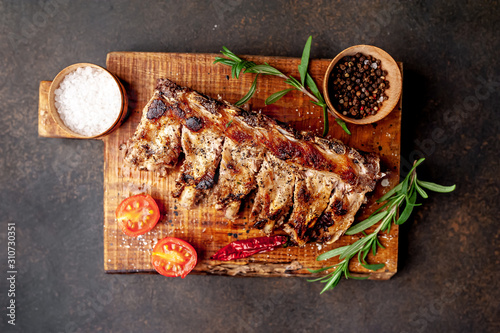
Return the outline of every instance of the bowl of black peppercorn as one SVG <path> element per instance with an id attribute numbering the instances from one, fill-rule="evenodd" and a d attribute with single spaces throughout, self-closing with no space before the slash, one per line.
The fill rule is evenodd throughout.
<path id="1" fill-rule="evenodd" d="M 357 45 L 348 48 L 337 55 L 331 62 L 327 69 L 323 82 L 323 89 L 326 103 L 336 116 L 347 122 L 361 125 L 377 122 L 389 114 L 395 107 L 400 99 L 402 87 L 402 78 L 400 68 L 393 58 L 386 52 L 378 47 L 367 45 Z"/>

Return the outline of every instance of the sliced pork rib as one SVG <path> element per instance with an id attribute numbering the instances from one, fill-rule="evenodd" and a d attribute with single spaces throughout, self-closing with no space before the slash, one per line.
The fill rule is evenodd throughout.
<path id="1" fill-rule="evenodd" d="M 302 245 L 311 240 L 331 243 L 340 237 L 351 224 L 357 211 L 365 199 L 365 194 L 373 190 L 380 175 L 378 156 L 357 151 L 336 140 L 326 140 L 305 132 L 299 132 L 266 116 L 243 110 L 226 102 L 214 100 L 188 88 L 181 87 L 166 79 L 160 79 L 153 97 L 144 109 L 140 124 L 129 143 L 125 160 L 141 169 L 159 172 L 163 175 L 176 164 L 182 150 L 185 156 L 173 195 L 181 197 L 181 203 L 191 208 L 200 197 L 209 192 L 213 194 L 217 209 L 225 209 L 227 218 L 235 219 L 242 201 L 253 189 L 258 188 L 251 214 L 254 226 L 269 234 L 281 226 L 297 244 Z"/>
<path id="2" fill-rule="evenodd" d="M 365 198 L 365 194 L 361 192 L 356 192 L 350 185 L 339 183 L 331 196 L 327 207 L 319 218 L 315 226 L 308 230 L 310 239 L 314 239 L 320 242 L 329 244 L 335 242 L 350 226 L 354 220 L 355 215 L 359 209 Z"/>
<path id="3" fill-rule="evenodd" d="M 295 188 L 293 196 L 294 201 L 292 214 L 285 225 L 284 230 L 294 238 L 299 245 L 304 245 L 308 240 L 308 230 L 314 227 L 316 221 L 327 207 L 332 191 L 339 181 L 335 178 L 318 171 L 308 169 L 302 170 L 296 174 Z"/>
<path id="4" fill-rule="evenodd" d="M 226 218 L 233 220 L 237 217 L 242 199 L 248 195 L 257 185 L 256 176 L 261 166 L 264 157 L 265 151 L 261 146 L 255 145 L 238 144 L 227 137 L 224 143 L 218 181 L 214 193 L 216 204 L 216 208 L 219 210 L 225 209 Z"/>
<path id="5" fill-rule="evenodd" d="M 288 215 L 293 204 L 293 194 L 295 182 L 296 172 L 295 168 L 285 163 L 277 158 L 272 154 L 268 153 L 257 176 L 258 191 L 254 203 L 251 214 L 251 218 L 254 223 L 254 227 L 261 229 L 268 235 L 277 227 L 281 226 Z"/>
<path id="6" fill-rule="evenodd" d="M 155 93 L 144 109 L 140 122 L 133 137 L 129 142 L 127 153 L 125 157 L 125 161 L 137 166 L 141 169 L 146 170 L 159 172 L 163 176 L 167 174 L 167 170 L 175 166 L 179 160 L 179 156 L 182 150 L 181 145 L 181 125 L 178 120 L 170 111 L 161 97 L 159 91 L 155 91 Z"/>
<path id="7" fill-rule="evenodd" d="M 215 185 L 215 179 L 216 173 L 221 157 L 222 149 L 224 138 L 221 134 L 208 128 L 203 128 L 196 132 L 189 129 L 184 129 L 182 133 L 182 147 L 184 152 L 185 158 L 181 167 L 181 172 L 178 176 L 176 182 L 176 189 L 173 194 L 175 198 L 180 196 L 180 202 L 184 207 L 191 208 L 202 198 L 205 193 Z"/>

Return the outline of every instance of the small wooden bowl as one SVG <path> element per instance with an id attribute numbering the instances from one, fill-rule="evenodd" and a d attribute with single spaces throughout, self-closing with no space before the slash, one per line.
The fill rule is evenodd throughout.
<path id="1" fill-rule="evenodd" d="M 346 49 L 337 55 L 331 62 L 326 71 L 323 82 L 323 90 L 326 102 L 328 106 L 335 114 L 337 116 L 347 122 L 360 125 L 373 123 L 382 119 L 392 111 L 400 99 L 402 87 L 402 78 L 399 66 L 395 61 L 388 53 L 381 49 L 370 45 L 356 45 Z M 330 74 L 337 63 L 345 56 L 353 56 L 358 52 L 366 55 L 370 55 L 381 61 L 382 69 L 388 72 L 386 78 L 389 82 L 389 88 L 384 91 L 388 98 L 388 99 L 383 102 L 381 107 L 376 114 L 365 117 L 361 119 L 356 119 L 345 116 L 334 108 L 329 95 L 329 88 Z"/>
<path id="2" fill-rule="evenodd" d="M 109 134 L 121 125 L 127 115 L 128 105 L 127 95 L 125 89 L 119 80 L 112 74 L 103 67 L 89 63 L 76 63 L 65 68 L 59 72 L 52 82 L 48 93 L 49 111 L 55 122 L 66 132 L 73 138 L 88 139 L 100 137 Z M 121 100 L 121 106 L 119 114 L 113 124 L 107 129 L 101 133 L 91 136 L 85 136 L 75 132 L 65 125 L 65 124 L 61 118 L 55 105 L 55 91 L 60 85 L 65 76 L 81 67 L 90 67 L 102 70 L 113 78 L 120 90 Z"/>

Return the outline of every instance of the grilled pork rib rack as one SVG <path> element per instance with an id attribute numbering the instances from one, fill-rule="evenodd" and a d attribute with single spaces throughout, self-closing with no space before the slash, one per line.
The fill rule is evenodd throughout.
<path id="1" fill-rule="evenodd" d="M 204 195 L 214 195 L 217 209 L 224 210 L 228 220 L 237 217 L 241 202 L 252 190 L 257 190 L 251 214 L 252 225 L 268 234 L 279 227 L 290 235 L 292 240 L 301 247 L 309 241 L 331 243 L 337 240 L 351 224 L 357 211 L 365 199 L 365 194 L 373 190 L 380 175 L 379 158 L 376 154 L 359 152 L 337 140 L 326 140 L 305 132 L 298 132 L 266 116 L 243 110 L 223 101 L 214 100 L 191 89 L 179 86 L 167 79 L 159 79 L 153 96 L 144 109 L 141 120 L 134 135 L 128 143 L 125 160 L 140 169 L 159 173 L 164 176 L 177 164 L 181 153 L 185 155 L 173 194 L 184 207 L 193 207 Z"/>

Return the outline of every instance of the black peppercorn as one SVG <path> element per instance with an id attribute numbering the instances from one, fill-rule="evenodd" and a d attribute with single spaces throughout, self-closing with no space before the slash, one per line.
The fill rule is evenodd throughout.
<path id="1" fill-rule="evenodd" d="M 387 99 L 385 91 L 388 87 L 388 82 L 385 77 L 388 73 L 382 69 L 381 61 L 369 55 L 367 56 L 357 52 L 354 56 L 345 56 L 333 69 L 329 88 L 334 96 L 334 106 L 344 115 L 359 119 L 375 113 L 379 110 L 382 102 Z"/>

